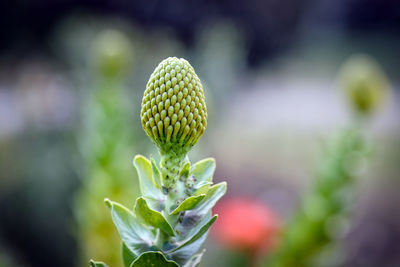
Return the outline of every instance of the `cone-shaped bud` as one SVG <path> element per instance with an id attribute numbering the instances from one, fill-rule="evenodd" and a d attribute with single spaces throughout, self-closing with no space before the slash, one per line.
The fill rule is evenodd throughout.
<path id="1" fill-rule="evenodd" d="M 355 55 L 346 61 L 342 67 L 340 73 L 340 78 L 341 84 L 351 104 L 356 111 L 361 114 L 368 114 L 375 110 L 382 102 L 385 97 L 386 97 L 389 85 L 386 77 L 383 71 L 377 62 L 369 56 L 363 55 Z"/>
<path id="2" fill-rule="evenodd" d="M 171 57 L 164 60 L 159 64 L 151 75 L 146 87 L 142 101 L 141 118 L 142 126 L 147 134 L 158 147 L 162 156 L 161 163 L 163 166 L 165 179 L 171 178 L 175 180 L 183 163 L 184 158 L 190 149 L 199 139 L 205 131 L 207 122 L 207 112 L 204 94 L 202 85 L 192 66 L 185 59 L 179 58 Z"/>

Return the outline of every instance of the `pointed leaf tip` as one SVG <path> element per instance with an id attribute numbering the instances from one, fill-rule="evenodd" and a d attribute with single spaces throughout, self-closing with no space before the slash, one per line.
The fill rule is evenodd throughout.
<path id="1" fill-rule="evenodd" d="M 149 207 L 146 201 L 143 197 L 141 197 L 136 200 L 135 211 L 137 217 L 141 219 L 148 224 L 156 228 L 158 228 L 162 230 L 166 233 L 171 236 L 175 236 L 175 232 L 171 226 L 165 218 L 160 212 L 153 210 Z"/>
<path id="2" fill-rule="evenodd" d="M 207 194 L 203 194 L 196 196 L 192 196 L 185 199 L 176 209 L 171 212 L 171 215 L 175 215 L 179 213 L 180 212 L 187 210 L 191 210 L 195 208 L 203 199 L 206 195 Z"/>
<path id="3" fill-rule="evenodd" d="M 140 155 L 135 156 L 135 157 L 133 162 L 138 174 L 140 190 L 143 196 L 157 200 L 163 198 L 163 195 L 157 183 L 154 179 L 153 171 L 151 162 L 146 158 Z"/>
<path id="4" fill-rule="evenodd" d="M 107 207 L 111 209 L 112 208 L 112 204 L 110 200 L 107 198 L 105 198 L 104 200 L 104 204 L 105 203 Z"/>
<path id="5" fill-rule="evenodd" d="M 146 252 L 141 254 L 131 265 L 130 267 L 179 267 L 179 266 L 176 262 L 166 259 L 166 258 L 161 252 L 157 251 L 149 251 L 151 252 Z"/>
<path id="6" fill-rule="evenodd" d="M 90 262 L 90 266 L 93 267 L 108 267 L 105 263 L 101 262 L 97 262 L 91 259 Z"/>

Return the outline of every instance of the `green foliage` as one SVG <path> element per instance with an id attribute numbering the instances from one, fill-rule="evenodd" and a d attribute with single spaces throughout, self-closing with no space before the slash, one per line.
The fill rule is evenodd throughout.
<path id="1" fill-rule="evenodd" d="M 131 116 L 136 108 L 126 101 L 124 84 L 127 80 L 126 73 L 131 61 L 129 38 L 122 33 L 115 30 L 100 31 L 98 38 L 93 41 L 90 61 L 92 69 L 90 83 L 82 85 L 89 94 L 83 99 L 82 124 L 78 142 L 86 169 L 82 173 L 83 185 L 76 197 L 75 209 L 77 220 L 79 243 L 81 254 L 81 261 L 87 264 L 87 259 L 92 257 L 106 262 L 112 266 L 120 266 L 122 263 L 119 251 L 110 248 L 120 247 L 121 243 L 109 214 L 102 203 L 105 197 L 124 203 L 132 203 L 138 194 L 136 173 L 127 160 L 133 156 L 132 148 L 137 147 L 135 128 L 132 123 Z"/>
<path id="2" fill-rule="evenodd" d="M 143 126 L 146 132 L 159 149 L 161 159 L 158 166 L 154 159 L 149 160 L 139 155 L 134 158 L 133 163 L 137 171 L 140 185 L 141 197 L 137 198 L 136 202 L 132 210 L 110 200 L 105 200 L 106 205 L 111 209 L 112 219 L 122 240 L 122 250 L 123 262 L 126 267 L 168 266 L 197 267 L 204 251 L 196 254 L 205 240 L 209 229 L 219 216 L 212 216 L 211 209 L 215 204 L 226 192 L 226 182 L 213 185 L 212 180 L 215 169 L 215 161 L 211 159 L 205 159 L 191 166 L 187 153 L 205 131 L 207 115 L 204 96 L 200 81 L 187 61 L 183 59 L 169 58 L 159 65 L 151 77 L 143 98 L 141 118 Z"/>
<path id="3" fill-rule="evenodd" d="M 217 218 L 217 214 L 211 218 L 211 209 L 226 191 L 226 183 L 212 185 L 203 183 L 204 179 L 195 179 L 194 173 L 200 177 L 208 177 L 215 164 L 213 160 L 202 161 L 189 168 L 188 177 L 180 177 L 174 190 L 167 192 L 163 186 L 158 186 L 153 177 L 159 172 L 158 167 L 142 156 L 136 156 L 134 162 L 138 172 L 143 197 L 137 198 L 135 207 L 131 210 L 115 202 L 106 199 L 104 203 L 111 209 L 112 219 L 123 242 L 122 252 L 125 266 L 153 266 L 145 265 L 148 260 L 152 264 L 162 261 L 171 266 L 197 266 L 201 258 L 201 254 L 196 254 L 205 239 L 209 229 Z M 200 187 L 204 193 L 196 196 L 190 195 L 194 190 L 187 190 Z M 194 183 L 189 185 L 185 181 L 192 176 Z M 208 166 L 202 169 L 198 166 Z"/>
<path id="4" fill-rule="evenodd" d="M 329 245 L 334 244 L 341 233 L 340 233 L 343 221 L 348 217 L 352 207 L 351 200 L 353 193 L 352 186 L 356 179 L 355 171 L 362 160 L 366 155 L 367 149 L 363 138 L 359 131 L 354 129 L 345 131 L 330 143 L 325 151 L 313 188 L 304 198 L 297 214 L 289 224 L 285 233 L 283 244 L 270 258 L 266 266 L 271 267 L 286 267 L 297 266 L 301 267 L 318 266 L 319 257 Z"/>
<path id="5" fill-rule="evenodd" d="M 130 267 L 155 267 L 159 266 L 172 267 L 178 267 L 180 266 L 173 261 L 167 260 L 161 252 L 154 251 L 156 252 L 146 252 L 144 253 L 131 264 Z"/>

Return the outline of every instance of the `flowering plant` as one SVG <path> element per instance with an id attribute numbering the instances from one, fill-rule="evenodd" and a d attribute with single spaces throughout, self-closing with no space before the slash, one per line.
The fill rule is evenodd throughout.
<path id="1" fill-rule="evenodd" d="M 226 182 L 213 185 L 212 180 L 215 168 L 215 161 L 211 158 L 202 160 L 194 164 L 190 163 L 187 154 L 203 134 L 206 127 L 207 113 L 203 89 L 200 81 L 191 65 L 185 59 L 169 58 L 160 63 L 151 76 L 144 93 L 142 104 L 141 117 L 142 125 L 146 133 L 159 149 L 161 160 L 158 166 L 154 159 L 148 159 L 139 155 L 135 157 L 133 162 L 139 177 L 141 196 L 137 199 L 133 209 L 127 208 L 116 202 L 106 199 L 105 203 L 111 210 L 112 219 L 122 240 L 122 253 L 124 265 L 131 267 L 163 266 L 172 267 L 180 266 L 189 267 L 198 266 L 204 251 L 197 253 L 205 240 L 209 229 L 216 220 L 218 215 L 212 216 L 211 209 L 215 204 L 226 192 Z M 107 266 L 103 263 L 91 261 L 91 266 Z"/>

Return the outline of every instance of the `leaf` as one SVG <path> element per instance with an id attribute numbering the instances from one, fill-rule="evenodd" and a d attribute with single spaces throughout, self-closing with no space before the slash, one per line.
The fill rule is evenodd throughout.
<path id="1" fill-rule="evenodd" d="M 193 195 L 197 196 L 198 195 L 203 194 L 207 194 L 208 191 L 210 187 L 211 184 L 212 186 L 212 182 L 203 181 L 203 182 L 198 183 L 195 187 L 195 189 L 193 193 Z"/>
<path id="2" fill-rule="evenodd" d="M 207 232 L 196 240 L 190 244 L 182 247 L 175 251 L 167 253 L 168 257 L 176 262 L 181 265 L 183 265 L 189 261 L 193 256 L 200 248 L 203 244 L 207 236 Z M 183 244 L 200 231 L 200 230 L 211 218 L 211 210 L 208 214 L 201 219 L 200 223 L 196 222 L 195 226 L 191 223 L 186 222 L 186 225 L 183 227 L 181 227 L 182 233 L 181 239 L 177 240 L 179 241 L 174 244 L 175 245 L 170 251 L 174 250 L 174 249 Z M 178 226 L 183 226 L 179 224 Z M 191 219 L 188 220 L 191 221 Z"/>
<path id="3" fill-rule="evenodd" d="M 125 243 L 122 243 L 122 256 L 123 262 L 125 267 L 130 267 L 130 266 L 132 263 L 137 257 L 136 255 L 132 253 L 126 245 Z"/>
<path id="4" fill-rule="evenodd" d="M 115 225 L 122 240 L 125 244 L 128 249 L 135 255 L 139 255 L 144 251 L 149 250 L 152 245 L 152 241 L 155 239 L 155 235 L 151 231 L 141 224 L 138 221 L 134 214 L 125 207 L 115 202 L 106 199 L 105 202 L 111 210 L 112 219 Z"/>
<path id="5" fill-rule="evenodd" d="M 153 179 L 155 182 L 155 183 L 158 188 L 162 188 L 161 177 L 160 171 L 159 170 L 154 159 L 155 158 L 151 158 L 151 165 L 152 169 Z"/>
<path id="6" fill-rule="evenodd" d="M 182 211 L 194 209 L 201 201 L 206 195 L 204 194 L 203 194 L 196 196 L 192 196 L 185 199 L 176 209 L 171 212 L 171 215 L 175 215 Z"/>
<path id="7" fill-rule="evenodd" d="M 191 169 L 191 173 L 190 174 L 194 176 L 196 179 L 198 183 L 204 181 L 212 182 L 213 174 L 214 176 L 215 166 L 215 160 L 212 158 L 208 158 L 200 161 L 194 164 Z"/>
<path id="8" fill-rule="evenodd" d="M 130 267 L 179 267 L 179 266 L 176 262 L 168 260 L 165 257 L 161 252 L 157 251 L 153 251 L 149 252 L 146 252 L 142 254 L 132 263 Z"/>
<path id="9" fill-rule="evenodd" d="M 200 228 L 197 233 L 196 233 L 186 240 L 182 241 L 176 248 L 171 251 L 172 252 L 174 252 L 182 248 L 191 244 L 200 238 L 207 233 L 212 224 L 217 220 L 218 216 L 219 215 L 214 215 L 211 219 Z"/>
<path id="10" fill-rule="evenodd" d="M 167 255 L 181 266 L 188 262 L 193 256 L 200 248 L 206 240 L 207 234 L 204 234 L 204 235 L 192 243 L 184 247 L 183 247 L 176 251 L 171 253 L 167 253 Z"/>
<path id="11" fill-rule="evenodd" d="M 191 258 L 190 259 L 183 267 L 196 267 L 200 264 L 202 257 L 204 254 L 206 250 L 204 248 L 201 252 L 196 254 Z"/>
<path id="12" fill-rule="evenodd" d="M 181 218 L 180 222 L 175 228 L 176 232 L 185 239 L 188 236 L 190 236 L 189 231 L 196 231 L 199 224 L 202 224 L 204 220 L 208 220 L 211 212 L 211 209 L 220 198 L 225 194 L 226 190 L 226 183 L 224 182 L 210 187 L 206 195 L 203 199 L 195 208 L 184 213 L 183 217 Z"/>
<path id="13" fill-rule="evenodd" d="M 186 162 L 182 169 L 180 173 L 180 176 L 182 176 L 186 178 L 189 176 L 190 170 L 190 162 Z"/>
<path id="14" fill-rule="evenodd" d="M 197 215 L 201 216 L 205 214 L 211 210 L 211 209 L 220 198 L 226 193 L 226 189 L 227 185 L 226 182 L 221 182 L 223 183 L 220 183 L 210 187 L 206 195 L 206 196 L 201 202 L 194 210 L 190 211 L 190 213 L 194 213 Z"/>
<path id="15" fill-rule="evenodd" d="M 144 157 L 140 155 L 137 155 L 134 159 L 134 166 L 136 167 L 138 174 L 140 186 L 140 190 L 143 196 L 154 199 L 160 199 L 163 197 L 162 193 L 157 187 L 156 183 L 153 178 L 152 165 L 149 160 Z"/>
<path id="16" fill-rule="evenodd" d="M 171 236 L 175 236 L 174 230 L 173 230 L 171 226 L 160 212 L 158 212 L 149 208 L 144 198 L 142 197 L 141 197 L 136 200 L 135 211 L 137 216 L 142 219 L 145 223 L 162 230 L 166 233 Z"/>
<path id="17" fill-rule="evenodd" d="M 105 263 L 101 262 L 96 262 L 92 260 L 90 260 L 90 266 L 93 267 L 108 267 Z"/>

